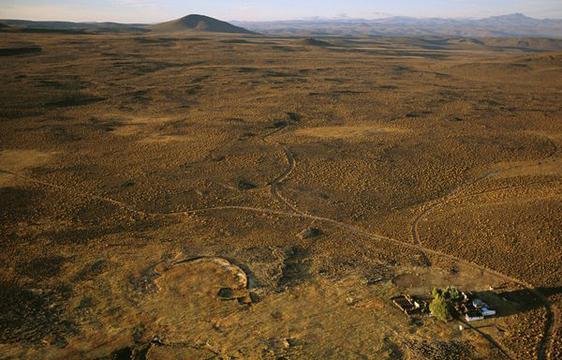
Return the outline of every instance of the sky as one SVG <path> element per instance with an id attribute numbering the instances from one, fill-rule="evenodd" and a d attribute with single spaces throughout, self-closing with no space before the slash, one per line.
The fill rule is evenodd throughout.
<path id="1" fill-rule="evenodd" d="M 153 23 L 180 17 L 193 13 L 202 14 L 225 20 L 258 21 L 305 19 L 316 17 L 325 18 L 376 18 L 392 16 L 435 17 L 483 17 L 516 13 L 521 13 L 538 18 L 562 18 L 562 0 L 345 0 L 276 0 L 126 0 L 0 0 L 0 18 L 11 19 L 86 21 L 108 21 Z"/>

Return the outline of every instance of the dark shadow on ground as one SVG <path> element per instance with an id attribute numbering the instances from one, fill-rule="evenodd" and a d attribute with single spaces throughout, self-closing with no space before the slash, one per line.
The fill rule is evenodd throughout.
<path id="1" fill-rule="evenodd" d="M 541 308 L 545 307 L 545 303 L 541 298 L 537 296 L 536 291 L 540 292 L 544 297 L 548 298 L 555 295 L 562 294 L 562 287 L 540 287 L 533 290 L 529 289 L 522 289 L 500 292 L 490 291 L 476 292 L 475 296 L 481 299 L 487 303 L 493 308 L 497 310 L 497 317 L 505 317 L 529 311 L 537 308 Z"/>

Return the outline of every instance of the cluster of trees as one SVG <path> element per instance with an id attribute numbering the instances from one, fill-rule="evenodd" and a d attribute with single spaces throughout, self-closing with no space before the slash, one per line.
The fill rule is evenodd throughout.
<path id="1" fill-rule="evenodd" d="M 448 321 L 452 320 L 455 314 L 455 310 L 454 303 L 462 300 L 462 295 L 460 291 L 454 287 L 450 286 L 444 289 L 434 288 L 432 292 L 433 299 L 429 306 L 429 309 L 432 315 L 438 319 L 444 321 Z"/>

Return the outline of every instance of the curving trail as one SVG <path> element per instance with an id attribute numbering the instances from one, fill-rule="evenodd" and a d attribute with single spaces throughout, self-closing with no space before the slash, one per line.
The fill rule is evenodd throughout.
<path id="1" fill-rule="evenodd" d="M 487 173 L 471 181 L 460 186 L 441 197 L 427 204 L 426 208 L 413 218 L 410 227 L 412 242 L 417 245 L 423 247 L 423 243 L 419 234 L 419 224 L 422 219 L 427 217 L 435 210 L 455 200 L 481 195 L 492 192 L 513 188 L 518 186 L 508 186 L 466 194 L 461 194 L 465 189 L 471 186 L 502 172 L 502 170 Z M 532 285 L 526 282 L 513 278 L 514 282 L 523 286 L 534 294 L 543 304 L 547 313 L 542 339 L 538 345 L 537 356 L 538 359 L 552 359 L 552 350 L 555 330 L 559 327 L 559 316 L 558 311 L 543 294 Z M 546 158 L 539 160 L 540 162 L 549 161 L 555 157 L 558 151 L 558 147 L 552 140 L 548 139 L 554 149 Z M 508 170 L 533 166 L 532 162 L 531 164 L 519 165 L 508 168 Z M 507 277 L 506 280 L 511 280 Z"/>
<path id="2" fill-rule="evenodd" d="M 551 350 L 548 344 L 552 343 L 554 339 L 553 334 L 557 326 L 557 321 L 558 315 L 552 305 L 544 295 L 531 284 L 518 279 L 507 276 L 490 269 L 490 273 L 511 282 L 517 283 L 533 293 L 543 304 L 547 313 L 547 317 L 545 323 L 545 328 L 543 331 L 543 336 L 538 346 L 538 359 L 551 359 L 550 354 Z M 453 199 L 462 198 L 465 196 L 453 197 L 445 196 L 442 201 L 433 203 L 426 209 L 413 219 L 415 220 L 411 225 L 411 232 L 414 243 L 418 246 L 423 247 L 423 244 L 419 235 L 418 225 L 421 219 L 427 216 L 436 209 L 446 204 Z M 470 194 L 465 197 L 483 194 L 479 193 L 477 194 Z"/>
<path id="3" fill-rule="evenodd" d="M 418 228 L 420 220 L 437 208 L 440 207 L 453 200 L 470 196 L 481 195 L 490 192 L 511 188 L 511 186 L 504 187 L 490 190 L 486 190 L 468 195 L 459 196 L 457 195 L 467 188 L 484 180 L 492 177 L 505 171 L 510 170 L 528 167 L 531 167 L 535 164 L 531 163 L 511 166 L 507 169 L 492 171 L 484 174 L 478 177 L 473 180 L 463 184 L 431 202 L 427 203 L 427 208 L 426 208 L 414 218 L 410 226 L 411 228 L 411 235 L 413 243 L 421 244 Z M 536 161 L 537 163 L 552 161 L 556 156 L 559 150 L 558 146 L 552 139 L 547 136 L 540 136 L 545 138 L 550 144 L 553 150 L 544 158 Z"/>
<path id="4" fill-rule="evenodd" d="M 287 199 L 281 195 L 279 188 L 283 182 L 287 180 L 296 167 L 296 161 L 293 155 L 285 146 L 277 144 L 283 148 L 287 159 L 288 167 L 282 174 L 271 182 L 271 192 L 273 196 L 288 206 L 292 212 L 246 206 L 221 206 L 169 213 L 149 212 L 139 210 L 128 204 L 108 197 L 101 196 L 87 192 L 78 191 L 67 187 L 43 181 L 15 172 L 0 169 L 0 171 L 39 185 L 93 199 L 107 202 L 143 217 L 168 217 L 189 216 L 207 212 L 235 210 L 314 220 L 330 224 L 355 234 L 379 241 L 384 241 L 409 248 L 418 251 L 429 261 L 428 254 L 457 262 L 494 276 L 505 281 L 517 284 L 527 289 L 537 296 L 544 304 L 547 313 L 544 334 L 538 349 L 538 359 L 546 359 L 550 352 L 548 346 L 552 341 L 556 320 L 555 314 L 550 303 L 542 293 L 535 289 L 533 285 L 484 266 L 443 252 L 425 247 L 420 238 L 418 229 L 419 221 L 435 209 L 451 200 L 466 187 L 491 176 L 496 173 L 489 173 L 475 180 L 456 189 L 433 202 L 422 212 L 415 217 L 411 225 L 412 236 L 413 242 L 407 242 L 370 232 L 360 227 L 333 219 L 309 214 L 300 210 Z M 494 341 L 490 342 L 509 357 L 515 357 L 509 352 Z M 265 137 L 280 131 L 276 130 Z"/>
<path id="5" fill-rule="evenodd" d="M 280 175 L 272 181 L 269 184 L 272 197 L 277 200 L 281 203 L 284 204 L 295 213 L 303 215 L 308 215 L 302 211 L 281 194 L 280 189 L 282 183 L 286 181 L 295 169 L 296 167 L 296 161 L 294 155 L 290 152 L 286 146 L 280 143 L 267 140 L 272 136 L 286 129 L 288 125 L 284 125 L 264 135 L 261 139 L 267 144 L 281 147 L 284 153 L 288 166 L 286 170 Z"/>
<path id="6" fill-rule="evenodd" d="M 510 281 L 521 285 L 528 288 L 532 288 L 532 286 L 521 281 L 482 266 L 451 255 L 434 250 L 415 244 L 372 233 L 359 227 L 329 218 L 301 213 L 283 211 L 270 209 L 245 206 L 224 206 L 214 207 L 169 213 L 155 213 L 138 210 L 127 204 L 107 197 L 100 196 L 86 192 L 74 191 L 69 188 L 35 179 L 31 177 L 8 171 L 0 170 L 30 182 L 41 185 L 61 191 L 70 192 L 74 194 L 102 201 L 105 201 L 137 214 L 147 217 L 170 217 L 189 216 L 207 212 L 234 210 L 253 212 L 289 217 L 309 219 L 334 225 L 355 234 L 379 241 L 384 241 L 392 243 L 399 246 L 404 246 L 419 251 L 424 254 L 428 253 L 434 256 L 442 257 L 463 264 L 470 266 L 479 270 L 498 277 L 506 281 Z M 505 353 L 505 350 L 498 348 L 503 352 Z"/>
<path id="7" fill-rule="evenodd" d="M 309 215 L 302 211 L 281 194 L 280 187 L 288 178 L 295 169 L 296 167 L 296 162 L 293 154 L 284 146 L 282 146 L 286 156 L 288 164 L 288 168 L 279 177 L 275 179 L 270 183 L 271 193 L 272 197 L 283 203 L 293 211 L 298 214 L 303 215 Z"/>

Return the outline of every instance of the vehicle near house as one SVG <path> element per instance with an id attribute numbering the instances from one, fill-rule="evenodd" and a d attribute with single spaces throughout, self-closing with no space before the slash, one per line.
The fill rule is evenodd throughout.
<path id="1" fill-rule="evenodd" d="M 470 322 L 473 321 L 477 321 L 482 320 L 486 318 L 491 317 L 496 315 L 496 310 L 491 308 L 489 305 L 480 299 L 474 298 L 470 303 L 468 307 L 465 315 L 465 319 Z"/>

